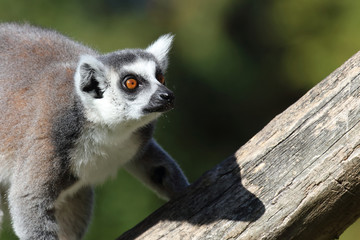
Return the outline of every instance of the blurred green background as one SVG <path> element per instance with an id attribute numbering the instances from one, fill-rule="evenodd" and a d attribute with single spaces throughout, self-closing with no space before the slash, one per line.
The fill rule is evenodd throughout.
<path id="1" fill-rule="evenodd" d="M 192 182 L 204 172 L 234 152 L 271 120 L 360 49 L 360 1 L 348 0 L 269 0 L 265 1 L 249 0 L 148 0 L 78 0 L 49 1 L 43 0 L 0 0 L 0 21 L 26 22 L 55 29 L 102 52 L 109 52 L 117 49 L 145 47 L 162 34 L 170 32 L 177 35 L 170 58 L 171 62 L 167 77 L 168 86 L 175 91 L 177 98 L 176 109 L 162 117 L 157 127 L 156 138 L 180 164 Z M 96 188 L 96 204 L 93 221 L 86 239 L 113 239 L 132 227 L 164 203 L 123 170 L 117 177 Z M 341 240 L 360 240 L 360 222 L 358 221 L 341 236 Z M 15 239 L 7 220 L 0 239 Z"/>

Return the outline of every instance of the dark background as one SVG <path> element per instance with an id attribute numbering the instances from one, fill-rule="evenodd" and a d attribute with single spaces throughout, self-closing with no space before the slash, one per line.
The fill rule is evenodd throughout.
<path id="1" fill-rule="evenodd" d="M 360 49 L 360 1 L 342 0 L 269 0 L 265 1 L 251 0 L 152 0 L 108 0 L 52 1 L 0 0 L 0 22 L 26 22 L 55 29 L 102 52 L 107 52 L 125 48 L 144 48 L 161 35 L 170 32 L 177 35 L 170 56 L 170 67 L 166 76 L 168 85 L 176 94 L 176 109 L 163 116 L 158 123 L 156 138 L 179 163 L 191 181 L 195 180 L 204 172 L 233 153 L 271 120 L 294 102 L 308 90 L 324 78 Z M 93 222 L 86 239 L 113 239 L 137 223 L 164 203 L 124 171 L 120 171 L 118 177 L 96 188 L 96 205 Z M 339 239 L 344 240 L 356 240 L 360 235 L 359 222 Z M 14 239 L 8 220 L 0 239 Z"/>

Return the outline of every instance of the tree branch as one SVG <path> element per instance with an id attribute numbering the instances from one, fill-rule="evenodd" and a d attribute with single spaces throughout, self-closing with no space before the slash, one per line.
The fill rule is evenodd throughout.
<path id="1" fill-rule="evenodd" d="M 333 239 L 337 237 L 360 216 L 360 100 L 360 53 L 358 53 L 281 114 L 276 117 L 261 131 L 251 139 L 233 155 L 206 173 L 179 197 L 167 203 L 136 226 L 117 239 L 257 239 Z"/>

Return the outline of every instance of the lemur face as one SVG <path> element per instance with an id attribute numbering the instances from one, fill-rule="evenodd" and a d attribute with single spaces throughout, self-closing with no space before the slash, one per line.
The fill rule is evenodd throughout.
<path id="1" fill-rule="evenodd" d="M 107 124 L 117 124 L 124 121 L 141 120 L 152 121 L 163 112 L 172 109 L 174 105 L 174 94 L 165 85 L 164 73 L 167 66 L 167 54 L 173 37 L 166 35 L 158 40 L 145 50 L 137 49 L 119 51 L 97 57 L 89 56 L 85 56 L 81 57 L 75 77 L 76 89 L 84 105 L 86 115 L 90 121 Z"/>

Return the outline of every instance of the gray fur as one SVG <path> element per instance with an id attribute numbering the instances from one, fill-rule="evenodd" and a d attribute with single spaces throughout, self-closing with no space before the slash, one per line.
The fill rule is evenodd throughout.
<path id="1" fill-rule="evenodd" d="M 65 199 L 63 203 L 59 206 L 59 210 L 56 212 L 55 217 L 61 228 L 59 231 L 59 238 L 62 239 L 72 240 L 73 239 L 81 239 L 84 235 L 87 228 L 90 222 L 92 212 L 93 198 L 93 189 L 90 187 L 85 187 L 81 189 L 74 195 Z"/>
<path id="2" fill-rule="evenodd" d="M 167 55 L 172 39 L 170 35 L 161 38 L 145 50 L 139 49 L 122 50 L 103 55 L 56 32 L 27 25 L 9 24 L 0 24 L 0 102 L 2 109 L 0 120 L 0 189 L 6 188 L 12 222 L 15 232 L 20 239 L 82 239 L 90 220 L 93 202 L 93 193 L 92 186 L 104 180 L 110 175 L 115 174 L 118 167 L 124 167 L 151 188 L 159 195 L 167 199 L 175 196 L 187 186 L 188 182 L 177 164 L 152 138 L 155 120 L 164 111 L 171 109 L 173 104 L 173 97 L 171 92 L 157 81 L 155 74 L 166 71 Z M 128 91 L 123 83 L 129 75 L 134 76 L 141 84 L 134 90 Z M 2 215 L 0 210 L 0 224 Z"/>
<path id="3" fill-rule="evenodd" d="M 157 62 L 156 58 L 151 54 L 141 49 L 124 49 L 126 50 L 121 50 L 111 53 L 109 53 L 99 57 L 99 60 L 103 62 L 105 65 L 113 67 L 115 69 L 120 69 L 122 66 L 127 65 L 134 62 L 139 59 L 144 59 Z"/>

